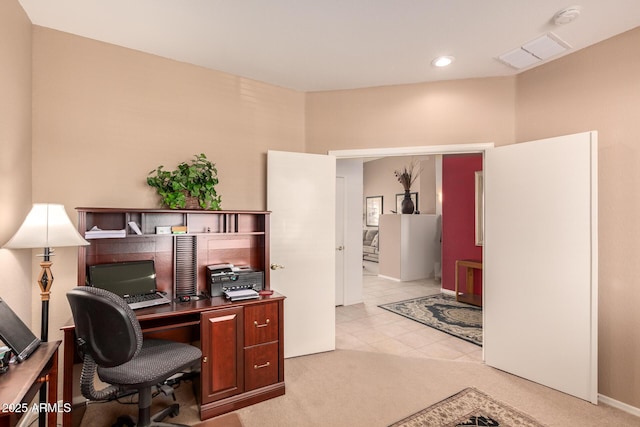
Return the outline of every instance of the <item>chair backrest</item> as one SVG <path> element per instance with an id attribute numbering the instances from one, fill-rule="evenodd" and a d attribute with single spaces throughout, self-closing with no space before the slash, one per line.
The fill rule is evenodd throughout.
<path id="1" fill-rule="evenodd" d="M 88 353 L 98 366 L 111 367 L 125 363 L 139 353 L 143 341 L 141 328 L 133 311 L 121 297 L 103 289 L 86 286 L 81 286 L 73 289 L 66 294 L 70 304 L 74 320 L 76 336 L 82 351 Z"/>

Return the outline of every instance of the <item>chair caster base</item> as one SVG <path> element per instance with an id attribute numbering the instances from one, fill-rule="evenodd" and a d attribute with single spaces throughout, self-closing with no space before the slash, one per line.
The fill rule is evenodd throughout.
<path id="1" fill-rule="evenodd" d="M 163 421 L 167 417 L 171 417 L 171 418 L 175 417 L 179 414 L 180 408 L 179 404 L 175 403 L 153 416 L 151 419 L 152 422 L 159 423 Z"/>
<path id="2" fill-rule="evenodd" d="M 131 417 L 129 416 L 119 416 L 116 421 L 112 426 L 113 427 L 135 427 L 135 423 Z"/>

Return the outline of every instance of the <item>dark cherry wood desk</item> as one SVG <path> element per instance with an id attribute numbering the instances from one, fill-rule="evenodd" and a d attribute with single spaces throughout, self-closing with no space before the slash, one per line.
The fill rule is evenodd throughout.
<path id="1" fill-rule="evenodd" d="M 46 413 L 47 426 L 56 426 L 58 410 L 63 411 L 65 407 L 57 408 L 58 350 L 61 341 L 42 343 L 36 351 L 25 361 L 11 366 L 8 371 L 0 376 L 0 427 L 7 427 L 16 425 L 19 419 L 28 412 L 36 411 L 40 414 Z M 31 402 L 45 381 L 47 385 L 47 408 L 33 408 Z"/>
<path id="2" fill-rule="evenodd" d="M 182 342 L 200 341 L 203 354 L 200 379 L 200 418 L 205 419 L 274 397 L 285 394 L 284 377 L 283 305 L 285 297 L 276 293 L 256 299 L 232 302 L 220 297 L 187 302 L 174 302 L 165 305 L 135 310 L 145 338 L 157 337 Z M 77 361 L 75 348 L 74 325 L 70 323 L 63 327 L 63 402 L 72 402 L 74 393 L 73 366 Z M 63 417 L 63 427 L 73 426 L 73 414 L 64 412 Z"/>

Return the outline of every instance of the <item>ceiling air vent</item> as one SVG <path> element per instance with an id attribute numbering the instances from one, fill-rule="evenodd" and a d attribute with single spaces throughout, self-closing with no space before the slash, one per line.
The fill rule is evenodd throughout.
<path id="1" fill-rule="evenodd" d="M 562 40 L 553 33 L 549 33 L 529 42 L 518 48 L 501 55 L 498 59 L 502 62 L 516 69 L 523 69 L 540 62 L 563 53 L 570 48 L 570 45 Z"/>

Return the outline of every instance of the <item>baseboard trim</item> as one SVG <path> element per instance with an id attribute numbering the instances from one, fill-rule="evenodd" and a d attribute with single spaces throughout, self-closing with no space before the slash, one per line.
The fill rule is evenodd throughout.
<path id="1" fill-rule="evenodd" d="M 447 289 L 441 288 L 441 293 L 444 294 L 452 296 L 455 296 L 455 291 Z"/>
<path id="2" fill-rule="evenodd" d="M 599 402 L 623 411 L 632 415 L 640 417 L 640 408 L 635 407 L 604 395 L 598 393 L 598 402 Z"/>

